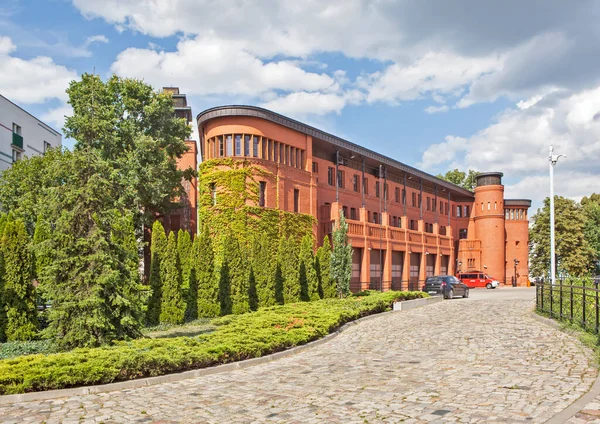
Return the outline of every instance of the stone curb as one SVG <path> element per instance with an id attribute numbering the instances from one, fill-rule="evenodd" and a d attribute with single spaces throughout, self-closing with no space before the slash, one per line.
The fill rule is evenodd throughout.
<path id="1" fill-rule="evenodd" d="M 590 402 L 597 396 L 600 395 L 600 374 L 599 374 L 587 393 L 584 394 L 565 409 L 546 421 L 545 424 L 563 424 L 582 410 Z M 531 315 L 535 320 L 576 337 L 577 332 L 562 327 L 560 323 L 552 319 L 539 315 L 533 311 Z"/>
<path id="2" fill-rule="evenodd" d="M 0 396 L 0 405 L 4 405 L 32 401 L 41 401 L 74 396 L 81 396 L 128 389 L 133 389 L 160 384 L 173 382 L 231 371 L 270 362 L 282 358 L 288 357 L 320 345 L 329 341 L 351 327 L 365 321 L 398 312 L 437 303 L 443 300 L 441 296 L 432 296 L 432 297 L 399 302 L 406 306 L 400 310 L 395 310 L 366 316 L 345 324 L 333 332 L 320 339 L 282 351 L 256 358 L 194 370 L 177 373 L 120 382 L 64 389 Z"/>

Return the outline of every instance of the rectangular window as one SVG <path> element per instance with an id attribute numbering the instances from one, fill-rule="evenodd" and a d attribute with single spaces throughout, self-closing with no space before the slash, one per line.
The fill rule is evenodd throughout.
<path id="1" fill-rule="evenodd" d="M 334 168 L 330 167 L 328 167 L 328 184 L 331 186 L 335 185 L 334 184 Z"/>
<path id="2" fill-rule="evenodd" d="M 250 154 L 251 140 L 251 136 L 249 135 L 245 135 L 244 138 L 244 155 L 249 158 Z"/>
<path id="3" fill-rule="evenodd" d="M 357 219 L 356 210 L 356 208 L 351 208 L 350 211 L 350 219 L 355 220 Z"/>
<path id="4" fill-rule="evenodd" d="M 280 164 L 284 164 L 284 156 L 285 150 L 284 145 L 280 143 L 279 150 L 279 162 Z"/>
<path id="5" fill-rule="evenodd" d="M 418 207 L 421 208 L 422 206 L 422 195 L 420 192 L 418 195 Z"/>
<path id="6" fill-rule="evenodd" d="M 274 142 L 273 157 L 274 162 L 278 163 L 279 157 L 279 144 L 278 142 Z"/>
<path id="7" fill-rule="evenodd" d="M 384 189 L 384 194 L 383 192 L 384 199 L 388 199 L 389 195 L 388 197 L 389 189 L 388 184 L 385 184 L 383 185 Z"/>
<path id="8" fill-rule="evenodd" d="M 392 224 L 395 228 L 397 225 L 397 218 L 398 217 L 394 216 L 392 218 Z"/>
<path id="9" fill-rule="evenodd" d="M 273 140 L 269 140 L 271 139 L 267 140 L 267 158 L 268 160 L 272 160 L 273 159 L 272 157 L 273 153 L 272 152 Z"/>
<path id="10" fill-rule="evenodd" d="M 470 206 L 466 205 L 464 207 L 464 217 L 469 217 L 469 207 Z"/>
<path id="11" fill-rule="evenodd" d="M 44 153 L 48 151 L 51 147 L 50 143 L 49 143 L 46 141 L 44 141 L 44 150 L 43 148 Z"/>
<path id="12" fill-rule="evenodd" d="M 312 172 L 314 173 L 318 173 L 318 163 L 316 162 L 312 162 Z"/>
<path id="13" fill-rule="evenodd" d="M 209 184 L 209 188 L 211 196 L 213 206 L 215 206 L 217 202 L 216 183 L 215 184 L 214 182 Z"/>
<path id="14" fill-rule="evenodd" d="M 371 220 L 371 212 L 369 211 L 367 211 L 367 221 L 370 222 Z"/>
<path id="15" fill-rule="evenodd" d="M 344 217 L 348 217 L 348 210 L 347 206 L 343 206 L 342 209 L 344 216 Z"/>
<path id="16" fill-rule="evenodd" d="M 412 206 L 415 207 L 417 206 L 416 195 L 417 194 L 413 192 L 411 198 L 412 196 Z"/>
<path id="17" fill-rule="evenodd" d="M 449 213 L 449 204 L 450 206 L 449 202 L 445 204 L 445 215 L 448 215 Z"/>
<path id="18" fill-rule="evenodd" d="M 12 124 L 13 129 L 13 133 L 17 134 L 18 135 L 22 135 L 22 130 L 20 126 L 15 123 Z"/>
<path id="19" fill-rule="evenodd" d="M 380 185 L 379 181 L 376 181 L 375 184 L 375 195 L 378 199 L 380 196 Z"/>
<path id="20" fill-rule="evenodd" d="M 360 191 L 359 184 L 359 175 L 354 175 L 353 178 L 353 189 L 355 192 L 359 192 Z"/>
<path id="21" fill-rule="evenodd" d="M 406 189 L 403 188 L 402 191 L 402 203 L 405 204 L 406 204 Z"/>
<path id="22" fill-rule="evenodd" d="M 337 179 L 338 187 L 340 188 L 344 188 L 344 171 L 338 170 L 337 175 Z"/>
<path id="23" fill-rule="evenodd" d="M 253 157 L 258 157 L 259 153 L 259 147 L 260 137 L 256 136 L 254 136 L 253 139 Z"/>
<path id="24" fill-rule="evenodd" d="M 269 139 L 267 139 L 263 137 L 262 140 L 262 157 L 263 159 L 267 159 L 268 158 L 267 141 Z"/>
<path id="25" fill-rule="evenodd" d="M 294 147 L 290 147 L 290 166 L 294 167 L 296 166 L 295 159 L 295 149 Z"/>
<path id="26" fill-rule="evenodd" d="M 400 201 L 400 190 L 399 188 L 395 188 L 395 202 L 399 203 Z"/>
<path id="27" fill-rule="evenodd" d="M 218 136 L 217 139 L 218 147 L 219 157 L 223 157 L 224 155 L 224 143 L 223 138 L 222 136 Z"/>
<path id="28" fill-rule="evenodd" d="M 302 168 L 301 157 L 301 151 L 300 149 L 296 149 L 296 167 L 300 169 Z"/>
<path id="29" fill-rule="evenodd" d="M 234 138 L 235 142 L 235 155 L 237 156 L 241 156 L 241 149 L 242 135 L 240 134 L 235 134 Z"/>
<path id="30" fill-rule="evenodd" d="M 443 204 L 444 205 L 442 201 L 440 201 L 439 210 L 440 210 L 440 214 L 442 214 L 443 216 L 444 212 L 444 208 Z"/>
<path id="31" fill-rule="evenodd" d="M 363 178 L 363 193 L 366 195 L 368 195 L 368 180 L 365 176 L 365 178 Z"/>
<path id="32" fill-rule="evenodd" d="M 228 157 L 232 156 L 233 152 L 233 142 L 232 135 L 227 135 L 226 138 L 226 156 Z"/>
<path id="33" fill-rule="evenodd" d="M 211 143 L 212 143 L 213 150 L 213 154 L 212 158 L 214 158 L 218 157 L 217 154 L 217 143 L 216 139 L 212 139 Z"/>
<path id="34" fill-rule="evenodd" d="M 509 210 L 507 209 L 505 209 L 505 219 L 508 220 L 509 218 Z"/>
<path id="35" fill-rule="evenodd" d="M 15 149 L 13 149 L 12 152 L 12 159 L 13 163 L 16 162 L 22 158 L 21 152 Z"/>
<path id="36" fill-rule="evenodd" d="M 294 189 L 294 212 L 297 213 L 299 212 L 299 189 Z"/>
<path id="37" fill-rule="evenodd" d="M 428 197 L 427 196 L 426 209 L 429 211 L 431 208 L 431 199 L 432 198 Z"/>
<path id="38" fill-rule="evenodd" d="M 259 205 L 260 207 L 264 207 L 265 205 L 265 198 L 266 186 L 266 182 L 262 181 L 260 181 L 259 192 Z"/>
<path id="39" fill-rule="evenodd" d="M 462 206 L 458 205 L 456 207 L 456 217 L 460 218 L 461 216 L 461 207 Z"/>
<path id="40" fill-rule="evenodd" d="M 374 212 L 373 215 L 373 223 L 379 223 L 379 217 L 377 212 Z"/>
<path id="41" fill-rule="evenodd" d="M 437 207 L 435 199 L 432 199 L 432 211 L 435 212 L 436 212 L 436 205 Z"/>
<path id="42" fill-rule="evenodd" d="M 285 153 L 284 157 L 285 159 L 285 163 L 286 165 L 290 165 L 290 146 L 286 145 L 285 148 Z"/>

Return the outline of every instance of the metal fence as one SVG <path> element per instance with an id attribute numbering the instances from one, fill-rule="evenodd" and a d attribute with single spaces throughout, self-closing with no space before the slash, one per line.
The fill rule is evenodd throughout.
<path id="1" fill-rule="evenodd" d="M 577 285 L 567 284 L 562 280 L 558 280 L 554 286 L 548 282 L 536 284 L 536 307 L 538 311 L 548 314 L 552 318 L 569 322 L 578 326 L 587 331 L 595 334 L 599 334 L 600 324 L 600 291 L 599 287 L 600 279 L 595 278 L 589 284 Z"/>

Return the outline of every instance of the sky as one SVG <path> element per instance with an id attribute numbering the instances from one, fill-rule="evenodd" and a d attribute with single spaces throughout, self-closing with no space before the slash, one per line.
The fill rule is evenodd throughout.
<path id="1" fill-rule="evenodd" d="M 85 72 L 142 79 L 155 87 L 177 86 L 186 94 L 194 116 L 210 107 L 229 104 L 248 104 L 264 107 L 309 124 L 435 175 L 451 169 L 504 172 L 505 198 L 531 198 L 534 211 L 549 194 L 548 149 L 552 143 L 556 152 L 568 155 L 555 166 L 555 194 L 577 199 L 600 190 L 600 3 L 593 0 L 445 0 L 42 0 L 1 0 L 0 5 L 0 93 L 60 131 L 71 110 L 65 92 L 69 82 Z M 65 145 L 72 148 L 73 142 L 65 139 Z"/>

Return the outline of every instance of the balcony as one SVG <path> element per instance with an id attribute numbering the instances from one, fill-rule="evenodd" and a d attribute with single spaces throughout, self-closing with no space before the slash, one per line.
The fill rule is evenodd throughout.
<path id="1" fill-rule="evenodd" d="M 23 138 L 22 136 L 18 134 L 13 132 L 12 137 L 12 145 L 17 147 L 22 150 L 23 150 Z"/>

